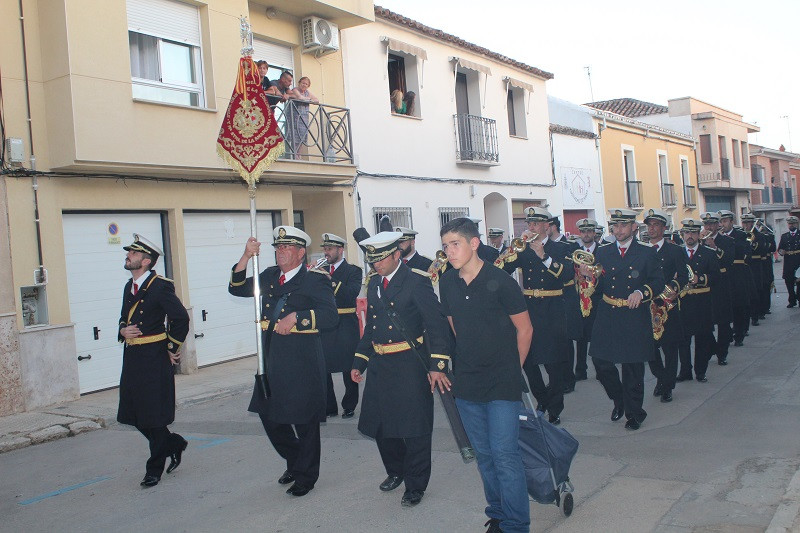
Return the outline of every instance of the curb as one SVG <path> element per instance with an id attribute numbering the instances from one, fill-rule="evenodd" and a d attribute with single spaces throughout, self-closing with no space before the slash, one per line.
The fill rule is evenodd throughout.
<path id="1" fill-rule="evenodd" d="M 37 444 L 48 442 L 67 437 L 71 437 L 86 432 L 106 428 L 106 421 L 101 417 L 85 418 L 71 417 L 71 419 L 63 424 L 55 424 L 26 433 L 18 434 L 13 433 L 0 436 L 0 453 L 4 453 Z"/>

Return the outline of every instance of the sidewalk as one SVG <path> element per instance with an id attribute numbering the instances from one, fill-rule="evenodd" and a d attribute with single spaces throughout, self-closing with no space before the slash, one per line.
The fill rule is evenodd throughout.
<path id="1" fill-rule="evenodd" d="M 34 411 L 0 417 L 0 453 L 104 428 L 117 423 L 116 418 L 119 395 L 118 388 L 83 395 L 77 400 Z M 256 363 L 254 356 L 204 368 L 191 375 L 176 375 L 176 405 L 178 409 L 183 406 L 249 391 L 253 386 Z"/>

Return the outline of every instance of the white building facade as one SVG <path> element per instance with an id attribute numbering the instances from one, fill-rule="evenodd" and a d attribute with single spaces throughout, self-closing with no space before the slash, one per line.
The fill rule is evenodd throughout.
<path id="1" fill-rule="evenodd" d="M 524 207 L 544 204 L 554 213 L 562 213 L 562 195 L 552 172 L 546 81 L 553 75 L 510 59 L 381 8 L 375 8 L 375 23 L 342 31 L 346 105 L 351 109 L 354 153 L 358 172 L 355 186 L 357 218 L 368 231 L 376 231 L 379 218 L 387 213 L 396 226 L 408 226 L 418 231 L 417 249 L 428 257 L 440 248 L 439 230 L 449 219 L 466 215 L 483 219 L 479 229 L 485 234 L 488 227 L 504 228 L 508 238 L 515 225 L 524 226 Z M 407 102 L 404 109 L 394 109 L 389 100 L 392 92 L 415 93 L 413 104 Z"/>

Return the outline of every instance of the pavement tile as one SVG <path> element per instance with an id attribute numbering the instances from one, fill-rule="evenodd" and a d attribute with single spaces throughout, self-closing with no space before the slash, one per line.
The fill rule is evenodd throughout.
<path id="1" fill-rule="evenodd" d="M 31 433 L 28 435 L 31 441 L 31 444 L 38 444 L 61 438 L 65 437 L 70 435 L 70 431 L 66 427 L 59 425 L 55 425 Z"/>

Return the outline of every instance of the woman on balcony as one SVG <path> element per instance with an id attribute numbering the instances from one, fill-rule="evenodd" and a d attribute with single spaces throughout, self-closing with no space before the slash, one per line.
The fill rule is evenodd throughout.
<path id="1" fill-rule="evenodd" d="M 304 76 L 299 81 L 298 85 L 291 92 L 290 98 L 294 99 L 293 105 L 292 122 L 293 127 L 289 128 L 289 140 L 295 161 L 300 159 L 300 150 L 306 141 L 309 129 L 309 103 L 319 104 L 318 100 L 309 90 L 311 83 L 309 78 Z"/>

